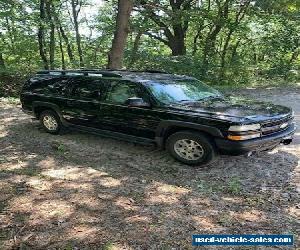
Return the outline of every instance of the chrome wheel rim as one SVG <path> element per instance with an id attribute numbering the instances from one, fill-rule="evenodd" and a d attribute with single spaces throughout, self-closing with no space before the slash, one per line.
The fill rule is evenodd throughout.
<path id="1" fill-rule="evenodd" d="M 56 120 L 53 116 L 47 115 L 43 117 L 43 123 L 46 128 L 51 131 L 55 131 L 58 127 L 58 124 Z"/>
<path id="2" fill-rule="evenodd" d="M 186 160 L 193 161 L 198 160 L 203 157 L 204 154 L 204 150 L 202 146 L 197 142 L 193 140 L 187 139 L 182 139 L 175 142 L 174 147 L 175 152 L 182 158 Z"/>

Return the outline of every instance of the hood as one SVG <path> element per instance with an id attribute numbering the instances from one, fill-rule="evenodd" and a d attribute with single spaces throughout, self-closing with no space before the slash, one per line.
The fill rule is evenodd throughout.
<path id="1" fill-rule="evenodd" d="M 223 98 L 209 99 L 204 101 L 194 102 L 187 102 L 172 104 L 168 107 L 174 110 L 188 112 L 195 115 L 196 114 L 217 118 L 223 120 L 228 120 L 234 122 L 257 122 L 269 120 L 277 119 L 291 115 L 292 111 L 290 108 L 278 105 L 273 104 L 268 102 L 264 102 L 240 97 L 232 97 L 228 96 Z"/>

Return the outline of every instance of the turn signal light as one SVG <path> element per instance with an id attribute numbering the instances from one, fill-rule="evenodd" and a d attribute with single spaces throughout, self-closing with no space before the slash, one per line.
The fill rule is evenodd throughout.
<path id="1" fill-rule="evenodd" d="M 245 140 L 252 139 L 260 137 L 260 133 L 254 133 L 256 134 L 244 135 L 228 135 L 228 139 L 236 141 L 240 141 Z"/>

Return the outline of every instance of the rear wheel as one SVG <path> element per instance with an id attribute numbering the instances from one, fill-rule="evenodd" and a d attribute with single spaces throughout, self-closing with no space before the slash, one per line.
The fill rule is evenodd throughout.
<path id="1" fill-rule="evenodd" d="M 176 159 L 183 163 L 194 166 L 198 165 L 202 165 L 210 163 L 215 160 L 217 156 L 217 152 L 213 142 L 209 137 L 204 134 L 198 132 L 190 131 L 182 131 L 171 135 L 167 140 L 166 145 L 168 152 Z"/>
<path id="2" fill-rule="evenodd" d="M 43 128 L 46 132 L 53 134 L 58 134 L 61 129 L 62 126 L 61 123 L 59 116 L 54 111 L 50 110 L 46 110 L 42 112 L 40 116 L 40 121 Z"/>

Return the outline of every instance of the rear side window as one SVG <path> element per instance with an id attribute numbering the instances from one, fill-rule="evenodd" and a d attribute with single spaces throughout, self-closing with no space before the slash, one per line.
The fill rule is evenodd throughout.
<path id="1" fill-rule="evenodd" d="M 67 94 L 67 90 L 69 81 L 68 79 L 58 78 L 54 78 L 47 77 L 43 78 L 33 78 L 28 81 L 24 86 L 24 90 L 30 90 L 34 93 L 46 95 L 48 95 L 65 96 Z"/>
<path id="2" fill-rule="evenodd" d="M 102 84 L 100 80 L 95 80 L 88 78 L 83 78 L 81 79 L 73 80 L 72 82 L 72 86 L 70 95 L 72 98 L 76 98 L 86 100 L 100 100 L 100 99 L 102 95 Z"/>

